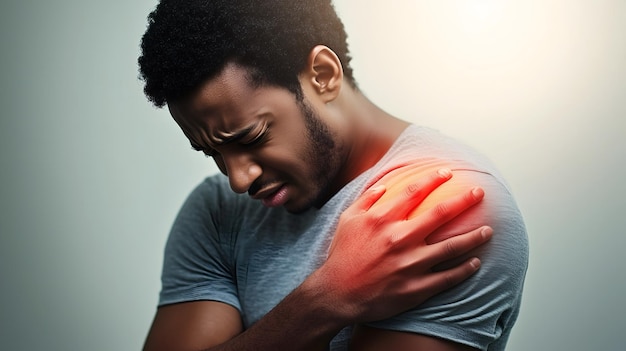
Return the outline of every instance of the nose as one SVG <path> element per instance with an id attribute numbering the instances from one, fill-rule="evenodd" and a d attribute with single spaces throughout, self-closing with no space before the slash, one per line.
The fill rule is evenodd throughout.
<path id="1" fill-rule="evenodd" d="M 255 180 L 261 175 L 262 171 L 260 166 L 246 154 L 236 154 L 232 153 L 227 155 L 222 155 L 224 165 L 226 169 L 226 174 L 228 177 L 231 189 L 237 193 L 246 193 Z"/>

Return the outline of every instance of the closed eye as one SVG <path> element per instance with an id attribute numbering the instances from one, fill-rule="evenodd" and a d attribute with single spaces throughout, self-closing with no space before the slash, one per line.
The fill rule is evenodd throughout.
<path id="1" fill-rule="evenodd" d="M 240 144 L 248 147 L 257 146 L 261 144 L 266 141 L 267 141 L 268 137 L 268 135 L 267 128 L 260 133 L 251 138 L 245 138 L 241 140 L 240 139 Z"/>

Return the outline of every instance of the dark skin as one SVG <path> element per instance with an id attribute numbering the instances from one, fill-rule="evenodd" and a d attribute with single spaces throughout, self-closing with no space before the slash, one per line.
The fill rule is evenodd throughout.
<path id="1" fill-rule="evenodd" d="M 454 181 L 450 172 L 433 170 L 418 177 L 409 177 L 403 192 L 389 200 L 379 201 L 390 185 L 385 177 L 368 190 L 342 214 L 326 261 L 264 317 L 245 331 L 238 310 L 221 302 L 203 301 L 182 303 L 159 308 L 144 346 L 144 350 L 324 350 L 337 332 L 348 325 L 356 325 L 351 348 L 355 350 L 469 350 L 466 346 L 423 335 L 380 330 L 362 326 L 366 322 L 388 318 L 418 305 L 434 295 L 467 279 L 479 268 L 480 260 L 471 258 L 442 271 L 433 272 L 432 267 L 464 255 L 489 240 L 492 231 L 488 227 L 466 228 L 437 243 L 426 245 L 426 238 L 459 215 L 482 201 L 482 189 L 464 188 L 427 206 L 420 206 L 431 192 Z M 341 145 L 338 164 L 342 164 L 328 184 L 318 184 L 311 166 L 310 143 L 292 131 L 306 130 L 301 113 L 292 95 L 284 89 L 272 87 L 251 88 L 245 78 L 245 68 L 229 64 L 218 77 L 209 81 L 187 100 L 168 103 L 172 115 L 194 147 L 214 155 L 220 168 L 228 177 L 234 192 L 249 192 L 251 187 L 262 184 L 254 193 L 269 205 L 279 205 L 295 212 L 301 208 L 322 202 L 379 160 L 408 124 L 379 109 L 360 93 L 343 82 L 342 67 L 335 54 L 328 47 L 318 46 L 311 51 L 305 68 L 299 78 L 307 102 L 332 133 L 337 145 Z M 271 137 L 262 145 L 251 148 L 241 143 L 217 144 L 214 131 L 230 132 L 244 129 L 259 121 L 269 121 Z M 421 208 L 420 214 L 408 218 L 417 206 Z"/>

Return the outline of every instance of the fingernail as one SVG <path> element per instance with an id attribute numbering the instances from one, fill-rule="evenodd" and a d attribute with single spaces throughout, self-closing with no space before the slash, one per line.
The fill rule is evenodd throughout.
<path id="1" fill-rule="evenodd" d="M 377 186 L 376 186 L 372 188 L 370 188 L 370 191 L 375 192 L 379 192 L 384 190 L 385 188 L 385 186 L 383 185 L 379 185 Z"/>
<path id="2" fill-rule="evenodd" d="M 473 258 L 470 260 L 470 264 L 475 270 L 479 268 L 481 263 L 479 259 L 477 258 Z"/>
<path id="3" fill-rule="evenodd" d="M 484 192 L 481 187 L 476 187 L 472 189 L 472 195 L 477 199 L 481 198 L 484 194 Z"/>
<path id="4" fill-rule="evenodd" d="M 448 178 L 452 176 L 451 171 L 449 168 L 442 168 L 438 170 L 438 174 L 442 177 L 444 178 Z"/>
<path id="5" fill-rule="evenodd" d="M 485 227 L 481 229 L 481 234 L 484 239 L 487 239 L 491 237 L 493 233 L 493 229 L 490 227 Z"/>

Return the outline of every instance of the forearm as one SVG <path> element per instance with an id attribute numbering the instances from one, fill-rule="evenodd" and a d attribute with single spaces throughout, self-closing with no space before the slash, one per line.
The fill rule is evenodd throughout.
<path id="1" fill-rule="evenodd" d="M 352 323 L 351 318 L 343 315 L 341 310 L 333 303 L 332 292 L 321 288 L 321 281 L 315 273 L 297 288 L 261 319 L 245 331 L 227 342 L 206 350 L 206 351 L 251 350 L 297 350 L 310 351 L 327 350 L 331 339 L 344 327 Z"/>

